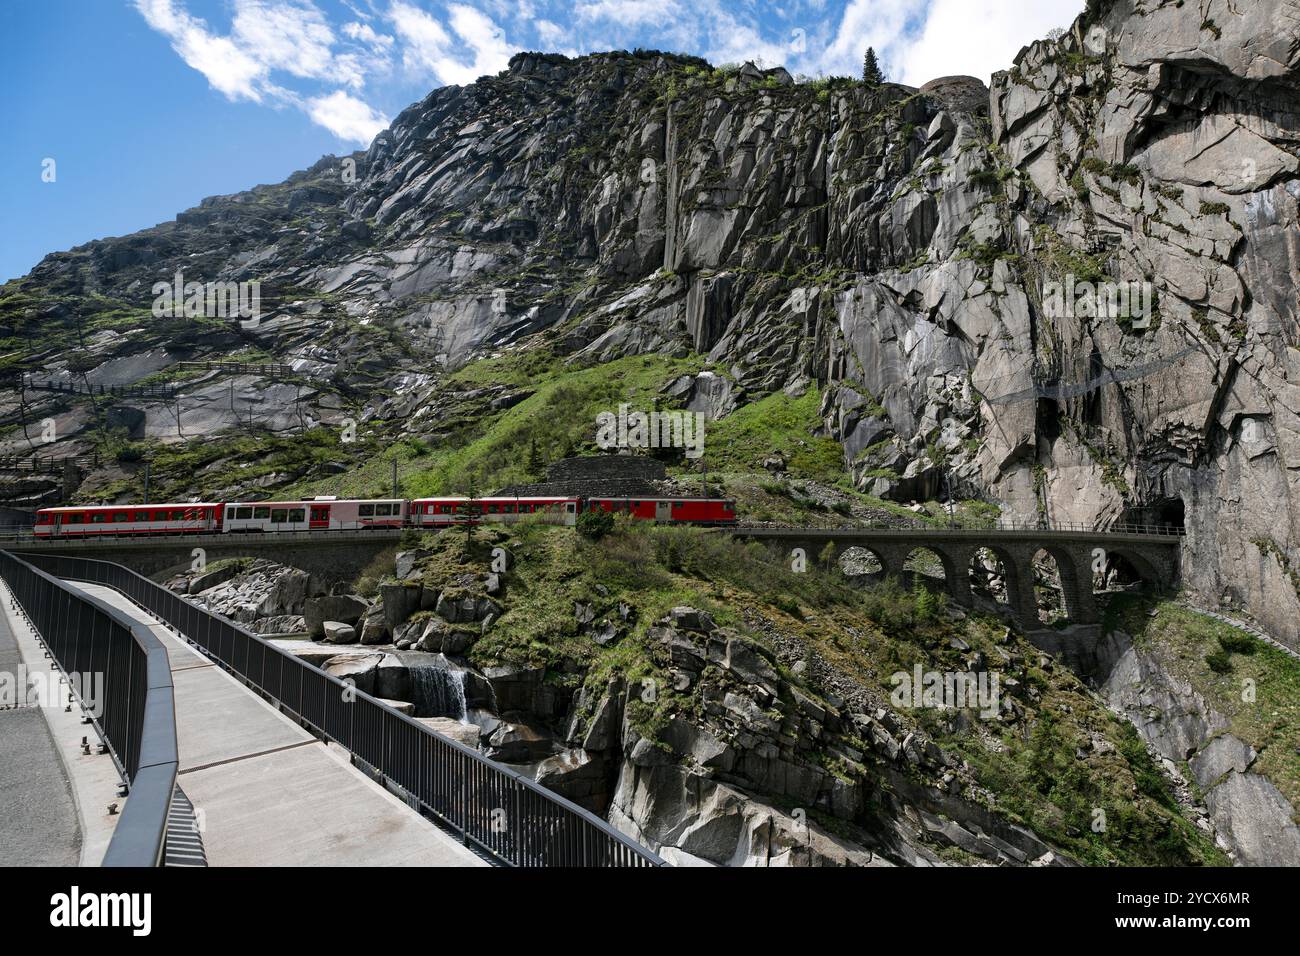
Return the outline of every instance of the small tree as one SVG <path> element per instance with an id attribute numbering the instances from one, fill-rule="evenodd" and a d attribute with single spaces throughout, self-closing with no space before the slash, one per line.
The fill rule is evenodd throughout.
<path id="1" fill-rule="evenodd" d="M 544 468 L 544 463 L 535 436 L 530 439 L 530 448 L 527 463 L 527 470 L 530 476 L 536 480 L 540 480 L 543 476 Z"/>
<path id="2" fill-rule="evenodd" d="M 465 531 L 464 551 L 467 558 L 472 556 L 473 550 L 475 528 L 482 513 L 481 504 L 477 501 L 479 494 L 477 476 L 471 472 L 467 477 L 465 483 L 465 493 L 468 500 L 462 507 L 463 527 Z"/>
<path id="3" fill-rule="evenodd" d="M 576 529 L 580 535 L 593 541 L 598 541 L 614 529 L 614 519 L 613 514 L 598 507 L 592 510 L 583 512 L 576 520 Z"/>
<path id="4" fill-rule="evenodd" d="M 924 584 L 917 580 L 914 584 L 914 589 L 913 593 L 915 614 L 918 621 L 923 622 L 934 619 L 938 612 L 938 600 L 935 596 Z"/>
<path id="5" fill-rule="evenodd" d="M 826 545 L 819 554 L 819 560 L 823 568 L 828 572 L 832 569 L 836 555 L 836 549 L 834 541 L 828 541 Z"/>
<path id="6" fill-rule="evenodd" d="M 864 58 L 863 81 L 870 86 L 878 86 L 886 81 L 885 75 L 879 65 L 874 48 L 868 47 Z"/>

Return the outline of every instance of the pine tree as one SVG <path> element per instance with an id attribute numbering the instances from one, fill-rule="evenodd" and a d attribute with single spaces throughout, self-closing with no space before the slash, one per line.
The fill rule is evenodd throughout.
<path id="1" fill-rule="evenodd" d="M 537 444 L 536 438 L 533 437 L 530 442 L 530 448 L 527 463 L 527 470 L 530 476 L 535 480 L 540 481 L 543 475 L 544 465 L 542 457 Z"/>
<path id="2" fill-rule="evenodd" d="M 874 48 L 868 47 L 864 59 L 863 80 L 867 85 L 877 86 L 885 82 L 885 76 L 879 65 Z"/>

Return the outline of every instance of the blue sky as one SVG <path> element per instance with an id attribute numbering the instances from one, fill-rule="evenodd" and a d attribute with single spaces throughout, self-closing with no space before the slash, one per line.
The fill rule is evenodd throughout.
<path id="1" fill-rule="evenodd" d="M 917 85 L 937 76 L 965 72 L 985 78 L 1010 64 L 1020 47 L 1073 20 L 1084 0 L 686 0 L 67 0 L 3 0 L 0 4 L 0 282 L 28 272 L 44 254 L 106 236 L 121 235 L 165 221 L 204 198 L 279 180 L 323 156 L 364 147 L 391 118 L 432 88 L 498 72 L 518 49 L 581 53 L 638 46 L 698 54 L 717 64 L 750 60 L 812 76 L 858 73 L 865 47 L 877 48 L 891 80 Z"/>

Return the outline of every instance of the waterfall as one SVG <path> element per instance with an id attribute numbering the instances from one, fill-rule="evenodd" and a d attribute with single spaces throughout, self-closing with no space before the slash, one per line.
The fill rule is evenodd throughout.
<path id="1" fill-rule="evenodd" d="M 465 672 L 436 666 L 419 666 L 410 668 L 416 714 L 423 717 L 450 717 L 464 722 L 466 717 Z"/>

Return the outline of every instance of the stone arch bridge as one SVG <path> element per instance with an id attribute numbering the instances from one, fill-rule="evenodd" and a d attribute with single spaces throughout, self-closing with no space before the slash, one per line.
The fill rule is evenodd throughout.
<path id="1" fill-rule="evenodd" d="M 1155 591 L 1171 591 L 1177 580 L 1182 537 L 1171 529 L 1148 528 L 1136 531 L 1098 531 L 1047 529 L 950 529 L 919 527 L 896 529 L 818 529 L 783 527 L 743 527 L 718 531 L 768 544 L 787 553 L 802 547 L 810 560 L 817 560 L 831 543 L 835 559 L 854 546 L 875 554 L 886 576 L 901 577 L 907 557 L 920 548 L 936 554 L 944 568 L 946 589 L 954 601 L 967 607 L 975 603 L 967 572 L 980 549 L 991 551 L 1003 566 L 1011 610 L 1024 628 L 1039 627 L 1032 561 L 1040 550 L 1050 554 L 1060 572 L 1066 615 L 1075 624 L 1098 624 L 1099 614 L 1091 586 L 1093 565 L 1098 548 L 1108 557 L 1119 556 Z M 74 554 L 122 564 L 142 574 L 159 580 L 190 567 L 199 548 L 208 564 L 224 558 L 264 556 L 318 575 L 327 582 L 351 581 L 384 550 L 399 545 L 401 531 L 396 528 L 359 531 L 185 535 L 165 537 L 41 540 L 30 537 L 0 541 L 0 547 L 17 552 Z"/>
<path id="2" fill-rule="evenodd" d="M 789 553 L 801 547 L 811 562 L 819 559 L 830 543 L 836 561 L 850 548 L 861 548 L 876 556 L 884 576 L 902 577 L 906 560 L 918 548 L 933 552 L 943 565 L 946 591 L 957 604 L 970 607 L 975 603 L 968 572 L 979 550 L 991 551 L 1003 567 L 1010 607 L 1018 623 L 1026 629 L 1041 628 L 1034 588 L 1033 558 L 1042 550 L 1053 558 L 1059 570 L 1066 614 L 1071 624 L 1099 624 L 1100 617 L 1092 586 L 1092 571 L 1099 552 L 1106 558 L 1122 557 L 1150 589 L 1159 592 L 1172 590 L 1177 582 L 1182 536 L 1174 529 L 1141 527 L 1133 531 L 1062 530 L 1053 528 L 987 529 L 904 528 L 900 529 L 822 529 L 743 527 L 728 532 L 739 538 L 763 542 Z"/>

